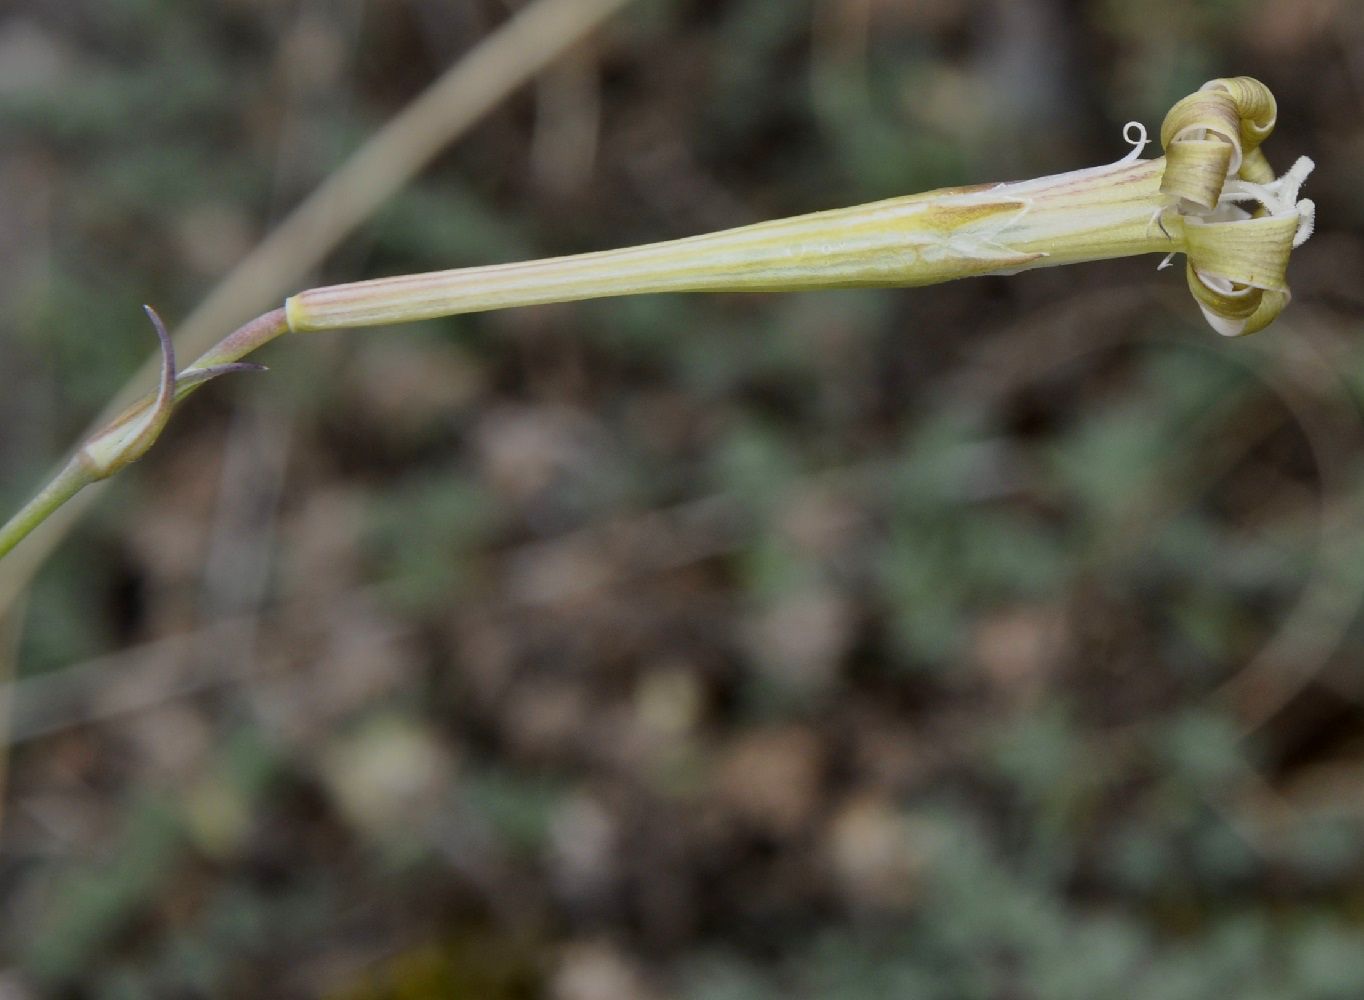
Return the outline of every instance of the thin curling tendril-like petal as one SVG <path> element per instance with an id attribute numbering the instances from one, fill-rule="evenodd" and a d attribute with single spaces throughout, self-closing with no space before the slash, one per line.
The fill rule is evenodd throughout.
<path id="1" fill-rule="evenodd" d="M 1277 105 L 1272 93 L 1264 84 L 1254 78 L 1244 77 L 1220 78 L 1205 83 L 1200 91 L 1223 91 L 1231 97 L 1239 122 L 1239 136 L 1245 156 L 1249 156 L 1273 131 L 1277 121 Z"/>
<path id="2" fill-rule="evenodd" d="M 1268 216 L 1225 222 L 1203 222 L 1191 219 L 1185 223 L 1189 258 L 1201 274 L 1217 276 L 1235 283 L 1268 290 L 1287 291 L 1285 271 L 1298 227 L 1298 218 L 1289 216 Z"/>
<path id="3" fill-rule="evenodd" d="M 1298 192 L 1314 165 L 1303 156 L 1281 177 L 1277 178 L 1259 146 L 1275 128 L 1278 107 L 1269 89 L 1249 76 L 1211 80 L 1199 92 L 1178 102 L 1166 117 L 1161 132 L 1167 164 L 1160 188 L 1169 200 L 1168 214 L 1183 218 L 1188 285 L 1205 316 L 1217 332 L 1231 337 L 1252 333 L 1269 325 L 1291 298 L 1285 274 L 1290 252 L 1311 237 L 1316 210 L 1311 200 L 1299 200 Z"/>

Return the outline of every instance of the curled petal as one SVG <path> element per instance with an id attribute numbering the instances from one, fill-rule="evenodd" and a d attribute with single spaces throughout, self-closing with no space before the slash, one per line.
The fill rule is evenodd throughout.
<path id="1" fill-rule="evenodd" d="M 1173 143 L 1167 151 L 1167 166 L 1162 179 L 1161 192 L 1204 210 L 1212 210 L 1217 204 L 1230 171 L 1236 148 L 1228 142 L 1216 139 L 1184 138 Z"/>
<path id="2" fill-rule="evenodd" d="M 1187 218 L 1185 228 L 1188 253 L 1187 276 L 1189 287 L 1210 325 L 1223 336 L 1242 336 L 1262 330 L 1278 316 L 1290 299 L 1284 272 L 1301 223 L 1295 214 L 1210 223 Z"/>
<path id="3" fill-rule="evenodd" d="M 1251 182 L 1263 184 L 1272 182 L 1275 178 L 1274 170 L 1269 163 L 1262 150 L 1257 147 L 1246 154 L 1237 176 Z"/>
<path id="4" fill-rule="evenodd" d="M 1160 190 L 1169 200 L 1167 214 L 1182 218 L 1188 284 L 1205 317 L 1218 332 L 1233 337 L 1257 331 L 1270 323 L 1288 303 L 1289 292 L 1285 274 L 1290 253 L 1311 235 L 1314 222 L 1314 204 L 1297 196 L 1313 165 L 1305 156 L 1279 178 L 1259 148 L 1275 127 L 1278 107 L 1269 89 L 1251 77 L 1210 80 L 1200 91 L 1178 102 L 1163 122 L 1161 135 L 1167 159 Z"/>
<path id="5" fill-rule="evenodd" d="M 1241 121 L 1234 98 L 1224 90 L 1202 90 L 1177 102 L 1166 116 L 1161 127 L 1161 142 L 1166 151 L 1167 164 L 1161 188 L 1164 193 L 1180 198 L 1204 210 L 1210 210 L 1216 206 L 1226 179 L 1240 169 L 1243 159 L 1241 136 Z"/>
<path id="6" fill-rule="evenodd" d="M 1240 77 L 1215 79 L 1203 85 L 1201 92 L 1224 92 L 1232 99 L 1239 122 L 1239 136 L 1244 154 L 1248 156 L 1273 132 L 1277 118 L 1277 105 L 1272 93 L 1266 85 L 1251 77 Z"/>
<path id="7" fill-rule="evenodd" d="M 1162 123 L 1161 142 L 1167 151 L 1176 143 L 1190 138 L 1203 139 L 1210 133 L 1235 147 L 1235 165 L 1239 169 L 1242 156 L 1240 117 L 1235 100 L 1224 90 L 1201 90 L 1178 101 L 1167 114 Z"/>
<path id="8" fill-rule="evenodd" d="M 1254 333 L 1264 328 L 1274 321 L 1287 305 L 1292 297 L 1287 289 L 1281 291 L 1275 290 L 1266 290 L 1256 311 L 1247 321 L 1240 335 L 1246 335 Z"/>
<path id="9" fill-rule="evenodd" d="M 1220 277 L 1201 275 L 1190 260 L 1186 266 L 1186 277 L 1189 288 L 1209 324 L 1221 335 L 1231 337 L 1243 335 L 1250 320 L 1260 308 L 1265 293 L 1263 289 L 1233 283 Z"/>
<path id="10" fill-rule="evenodd" d="M 1185 234 L 1189 259 L 1201 275 L 1213 275 L 1236 284 L 1270 290 L 1287 291 L 1285 272 L 1300 222 L 1296 214 L 1220 222 L 1204 222 L 1195 218 L 1186 219 Z"/>
<path id="11" fill-rule="evenodd" d="M 1258 332 L 1272 323 L 1288 304 L 1292 296 L 1287 290 L 1283 291 L 1234 286 L 1215 278 L 1205 279 L 1191 265 L 1188 270 L 1189 286 L 1195 297 L 1205 318 L 1216 332 L 1227 337 L 1239 337 Z"/>

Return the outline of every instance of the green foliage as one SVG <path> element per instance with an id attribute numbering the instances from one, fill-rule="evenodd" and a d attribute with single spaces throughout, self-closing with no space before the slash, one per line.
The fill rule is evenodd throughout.
<path id="1" fill-rule="evenodd" d="M 478 571 L 472 555 L 496 522 L 492 506 L 477 484 L 460 475 L 446 474 L 423 476 L 412 482 L 397 484 L 376 500 L 371 515 L 371 535 L 381 577 L 390 581 L 391 596 L 403 605 L 421 607 L 475 585 Z"/>
<path id="2" fill-rule="evenodd" d="M 460 793 L 463 805 L 486 826 L 498 841 L 519 852 L 532 853 L 544 849 L 556 808 L 563 802 L 566 790 L 562 782 L 546 777 L 537 778 L 529 775 L 514 773 L 495 767 L 477 769 L 467 775 L 461 783 Z"/>
<path id="3" fill-rule="evenodd" d="M 173 810 L 165 803 L 149 799 L 130 806 L 128 828 L 113 861 L 68 872 L 55 889 L 51 915 L 26 960 L 39 978 L 50 979 L 66 976 L 97 959 L 107 940 L 172 876 L 174 859 L 180 854 L 183 846 L 180 828 Z"/>

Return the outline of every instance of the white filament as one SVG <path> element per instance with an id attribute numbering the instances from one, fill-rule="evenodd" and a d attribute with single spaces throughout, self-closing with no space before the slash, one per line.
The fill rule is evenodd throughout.
<path id="1" fill-rule="evenodd" d="M 1150 142 L 1146 127 L 1138 121 L 1130 121 L 1123 127 L 1123 139 L 1133 148 L 1117 162 L 1121 164 L 1134 162 L 1139 158 L 1146 145 Z"/>

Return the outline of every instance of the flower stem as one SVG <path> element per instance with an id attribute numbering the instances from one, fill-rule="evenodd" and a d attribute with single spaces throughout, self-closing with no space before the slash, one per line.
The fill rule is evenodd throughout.
<path id="1" fill-rule="evenodd" d="M 25 506 L 0 528 L 0 558 L 4 557 L 42 522 L 84 487 L 95 481 L 92 470 L 76 458 L 72 458 Z"/>

